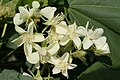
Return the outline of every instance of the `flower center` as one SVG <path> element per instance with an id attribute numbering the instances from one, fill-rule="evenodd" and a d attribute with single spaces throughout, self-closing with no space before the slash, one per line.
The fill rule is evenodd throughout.
<path id="1" fill-rule="evenodd" d="M 23 34 L 22 38 L 23 36 L 23 41 L 26 43 L 31 43 L 33 38 L 33 36 L 27 33 L 25 34 Z"/>
<path id="2" fill-rule="evenodd" d="M 59 62 L 58 66 L 61 70 L 65 70 L 68 64 L 65 62 Z"/>

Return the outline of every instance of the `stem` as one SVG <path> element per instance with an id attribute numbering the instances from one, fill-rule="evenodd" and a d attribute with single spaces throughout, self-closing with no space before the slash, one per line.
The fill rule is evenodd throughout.
<path id="1" fill-rule="evenodd" d="M 67 12 L 66 8 L 64 8 L 65 18 L 68 24 L 72 23 L 67 19 Z"/>
<path id="2" fill-rule="evenodd" d="M 48 27 L 49 27 L 49 25 L 45 27 L 42 31 L 43 34 Z"/>
<path id="3" fill-rule="evenodd" d="M 42 69 L 40 73 L 42 76 L 45 69 L 46 65 L 47 64 L 44 64 Z"/>
<path id="4" fill-rule="evenodd" d="M 50 67 L 48 65 L 48 80 L 50 80 Z"/>
<path id="5" fill-rule="evenodd" d="M 6 30 L 7 26 L 7 24 L 5 24 L 4 27 L 1 38 L 5 35 Z"/>

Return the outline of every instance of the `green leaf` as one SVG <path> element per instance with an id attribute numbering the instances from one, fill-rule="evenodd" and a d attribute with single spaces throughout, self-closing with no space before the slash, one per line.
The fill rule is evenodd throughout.
<path id="1" fill-rule="evenodd" d="M 19 48 L 18 47 L 16 44 L 12 43 L 12 41 L 20 36 L 17 32 L 16 34 L 15 34 L 9 38 L 8 43 L 7 42 L 6 46 L 13 49 Z"/>
<path id="2" fill-rule="evenodd" d="M 120 78 L 120 71 L 114 70 L 112 70 L 106 67 L 102 64 L 99 62 L 97 62 L 94 64 L 80 75 L 77 80 L 97 80 L 95 79 L 100 80 L 119 80 Z"/>
<path id="3" fill-rule="evenodd" d="M 14 16 L 16 7 L 19 0 L 13 0 L 11 1 L 10 1 L 3 5 L 1 6 L 0 4 L 0 17 L 6 17 L 4 18 L 9 17 L 13 17 Z"/>
<path id="4" fill-rule="evenodd" d="M 24 76 L 21 74 L 13 70 L 9 70 L 5 69 L 0 73 L 0 80 L 34 80 L 30 77 Z"/>
<path id="5" fill-rule="evenodd" d="M 120 69 L 120 44 L 119 46 L 120 42 L 120 26 L 119 28 L 120 22 L 120 0 L 68 0 L 69 6 L 68 10 L 67 8 L 68 14 L 72 23 L 75 21 L 76 21 L 78 25 L 80 25 L 85 26 L 85 25 L 88 20 L 90 21 L 90 25 L 93 26 L 95 27 L 93 28 L 97 28 L 100 27 L 104 29 L 104 34 L 107 38 L 108 43 L 110 47 L 110 50 L 111 52 L 109 56 L 111 60 L 112 64 L 112 68 L 116 69 Z"/>

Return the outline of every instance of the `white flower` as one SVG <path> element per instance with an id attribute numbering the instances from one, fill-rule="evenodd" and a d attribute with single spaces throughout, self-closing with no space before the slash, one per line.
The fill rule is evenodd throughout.
<path id="1" fill-rule="evenodd" d="M 63 39 L 64 35 L 56 33 L 54 29 L 53 28 L 49 30 L 51 31 L 48 32 L 48 40 L 49 46 L 47 47 L 47 51 L 52 55 L 54 55 L 60 48 L 60 41 Z"/>
<path id="2" fill-rule="evenodd" d="M 33 0 L 32 5 L 33 8 L 28 10 L 27 7 L 28 6 L 21 7 L 23 6 L 19 6 L 19 11 L 20 13 L 15 14 L 14 18 L 13 19 L 15 25 L 19 25 L 26 21 L 28 21 L 38 9 L 40 5 L 39 2 L 35 1 L 34 2 Z"/>
<path id="3" fill-rule="evenodd" d="M 57 74 L 61 72 L 62 72 L 63 75 L 68 78 L 68 74 L 67 70 L 70 69 L 72 69 L 78 66 L 75 64 L 71 64 L 72 60 L 72 58 L 69 58 L 69 53 L 66 52 L 66 53 L 59 58 L 57 58 L 51 57 L 51 58 L 49 62 L 50 63 L 54 65 L 55 65 L 55 66 L 52 71 L 54 73 L 52 74 Z"/>
<path id="4" fill-rule="evenodd" d="M 28 26 L 28 27 L 27 31 L 26 31 L 20 27 L 19 26 L 15 26 L 15 29 L 21 36 L 13 40 L 12 42 L 19 47 L 20 46 L 23 44 L 24 44 L 24 51 L 26 56 L 27 56 L 32 53 L 32 46 L 33 42 L 40 42 L 44 41 L 44 37 L 43 34 L 38 33 L 34 34 L 33 33 L 33 28 L 34 22 L 31 22 Z"/>
<path id="5" fill-rule="evenodd" d="M 37 44 L 34 44 L 33 46 L 37 51 L 37 52 L 39 55 L 39 62 L 43 64 L 46 63 L 47 63 L 47 61 L 49 58 L 53 53 L 51 54 L 48 52 L 47 47 L 41 47 Z M 37 63 L 37 60 L 36 61 Z"/>
<path id="6" fill-rule="evenodd" d="M 109 47 L 107 42 L 106 41 L 106 37 L 104 36 L 99 38 L 94 42 L 96 43 L 94 43 L 97 49 L 96 51 L 96 55 L 104 55 L 110 53 Z"/>
<path id="7" fill-rule="evenodd" d="M 84 40 L 83 41 L 83 48 L 86 49 L 90 48 L 93 44 L 95 40 L 102 36 L 103 32 L 104 32 L 102 28 L 98 28 L 93 31 L 92 29 L 88 29 L 89 23 L 88 21 L 86 25 L 84 29 L 84 27 L 81 27 L 81 31 L 80 35 L 85 36 Z"/>
<path id="8" fill-rule="evenodd" d="M 47 25 L 55 25 L 62 21 L 64 18 L 64 17 L 63 13 L 59 14 L 58 15 L 54 17 L 55 11 L 58 10 L 54 7 L 46 7 L 42 9 L 41 8 L 40 14 L 46 18 L 48 19 L 46 20 L 47 19 L 43 19 L 47 22 L 44 23 Z"/>
<path id="9" fill-rule="evenodd" d="M 77 49 L 81 49 L 81 41 L 79 37 L 79 32 L 78 34 L 79 27 L 78 29 L 76 23 L 72 23 L 74 24 L 68 26 L 68 30 L 64 38 L 62 39 L 64 40 L 61 40 L 60 44 L 63 45 L 67 43 L 71 40 L 72 40 L 75 45 L 77 48 Z M 61 34 L 62 34 L 62 33 L 61 32 Z"/>

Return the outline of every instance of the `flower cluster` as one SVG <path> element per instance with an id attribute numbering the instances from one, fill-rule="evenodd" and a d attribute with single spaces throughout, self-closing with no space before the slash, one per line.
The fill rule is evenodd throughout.
<path id="1" fill-rule="evenodd" d="M 107 42 L 106 41 L 106 37 L 101 35 L 104 33 L 102 32 L 104 32 L 102 28 L 92 29 L 94 28 L 89 29 L 89 20 L 87 23 L 85 26 L 86 27 L 80 26 L 78 26 L 75 22 L 72 24 L 68 25 L 66 21 L 64 19 L 65 15 L 62 12 L 58 14 L 55 14 L 56 10 L 57 10 L 56 7 L 45 7 L 41 9 L 39 9 L 40 5 L 39 2 L 35 1 L 33 1 L 32 4 L 32 8 L 31 8 L 27 5 L 23 6 L 19 6 L 19 13 L 16 13 L 13 19 L 15 25 L 15 29 L 20 35 L 20 36 L 12 41 L 12 43 L 13 43 L 19 47 L 19 46 L 24 45 L 24 51 L 26 58 L 27 61 L 32 64 L 37 64 L 36 70 L 37 69 L 39 69 L 41 64 L 49 63 L 54 66 L 53 71 L 52 69 L 53 74 L 57 74 L 61 72 L 62 72 L 63 75 L 68 78 L 68 74 L 67 70 L 69 69 L 73 69 L 78 66 L 76 64 L 72 64 L 72 57 L 76 56 L 82 60 L 82 59 L 86 57 L 84 56 L 88 53 L 84 52 L 89 49 L 93 49 L 95 55 L 102 55 L 110 53 L 109 47 Z M 37 22 L 41 20 L 42 20 L 44 25 L 46 25 L 43 30 L 39 33 L 36 31 L 37 27 L 38 27 Z M 21 24 L 25 24 L 25 25 L 24 29 Z M 69 44 L 73 46 L 69 47 Z M 43 43 L 44 45 L 44 46 L 42 45 Z M 61 50 L 64 49 L 64 51 Z M 79 55 L 79 56 L 76 55 L 80 54 Z M 67 46 L 67 50 L 66 48 Z"/>

